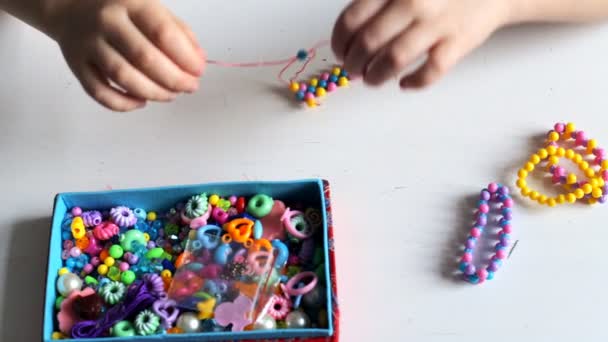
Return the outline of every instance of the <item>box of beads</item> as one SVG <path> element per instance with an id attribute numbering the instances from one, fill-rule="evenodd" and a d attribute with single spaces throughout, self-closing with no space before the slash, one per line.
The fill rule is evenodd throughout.
<path id="1" fill-rule="evenodd" d="M 329 184 L 317 179 L 285 182 L 238 182 L 142 189 L 60 194 L 56 196 L 51 231 L 44 312 L 43 340 L 74 339 L 85 341 L 252 341 L 259 340 L 338 341 L 338 319 Z"/>

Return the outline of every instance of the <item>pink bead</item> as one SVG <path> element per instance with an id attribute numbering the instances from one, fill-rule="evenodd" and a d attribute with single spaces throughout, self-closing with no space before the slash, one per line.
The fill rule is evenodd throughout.
<path id="1" fill-rule="evenodd" d="M 508 225 L 505 225 L 502 229 L 504 233 L 509 234 L 512 232 L 512 226 L 510 224 L 506 224 Z"/>
<path id="2" fill-rule="evenodd" d="M 70 249 L 70 255 L 75 258 L 79 257 L 80 256 L 82 252 L 81 251 L 78 247 L 74 247 Z"/>
<path id="3" fill-rule="evenodd" d="M 558 175 L 553 175 L 552 178 L 552 182 L 553 184 L 557 184 L 560 183 L 561 179 L 562 178 Z"/>
<path id="4" fill-rule="evenodd" d="M 565 168 L 561 166 L 558 166 L 555 168 L 554 175 L 562 176 L 566 176 L 566 170 Z"/>
<path id="5" fill-rule="evenodd" d="M 323 73 L 321 76 L 321 80 L 325 80 L 326 81 L 330 78 L 330 74 L 327 72 Z"/>
<path id="6" fill-rule="evenodd" d="M 486 280 L 488 275 L 488 273 L 486 269 L 482 268 L 477 270 L 477 275 L 480 281 L 480 282 Z"/>
<path id="7" fill-rule="evenodd" d="M 230 204 L 233 206 L 235 205 L 237 201 L 237 197 L 235 196 L 230 196 L 229 199 Z"/>
<path id="8" fill-rule="evenodd" d="M 489 208 L 488 204 L 484 204 L 486 203 L 479 205 L 479 211 L 484 214 L 489 212 Z"/>
<path id="9" fill-rule="evenodd" d="M 586 139 L 586 135 L 585 135 L 584 131 L 580 131 L 576 133 L 576 138 L 575 142 L 576 146 L 580 146 L 584 144 Z"/>
<path id="10" fill-rule="evenodd" d="M 495 183 L 491 183 L 488 185 L 488 189 L 490 193 L 495 193 L 498 189 L 498 185 Z"/>
<path id="11" fill-rule="evenodd" d="M 510 198 L 508 198 L 503 201 L 503 207 L 509 208 L 513 207 L 513 200 Z"/>
<path id="12" fill-rule="evenodd" d="M 82 209 L 79 207 L 76 207 L 72 208 L 71 212 L 73 216 L 80 216 L 82 213 Z"/>
<path id="13" fill-rule="evenodd" d="M 501 259 L 501 260 L 506 258 L 506 254 L 505 250 L 498 250 L 495 255 L 497 259 Z"/>
<path id="14" fill-rule="evenodd" d="M 605 150 L 602 148 L 595 148 L 593 152 L 595 156 L 601 157 L 604 158 L 606 154 Z"/>
<path id="15" fill-rule="evenodd" d="M 63 243 L 63 248 L 67 250 L 69 250 L 74 247 L 74 242 L 71 240 L 65 240 Z"/>
<path id="16" fill-rule="evenodd" d="M 476 228 L 477 227 L 471 229 L 470 234 L 473 237 L 478 238 L 481 234 L 481 233 L 480 229 Z"/>
<path id="17" fill-rule="evenodd" d="M 558 133 L 563 133 L 565 129 L 565 125 L 562 123 L 556 123 L 554 127 L 554 130 Z"/>
<path id="18" fill-rule="evenodd" d="M 305 99 L 306 100 L 313 99 L 315 98 L 314 94 L 313 94 L 309 92 L 307 94 L 306 92 Z"/>
<path id="19" fill-rule="evenodd" d="M 547 145 L 551 146 L 558 147 L 558 144 L 554 141 L 552 142 L 551 142 Z"/>
<path id="20" fill-rule="evenodd" d="M 472 261 L 472 254 L 468 253 L 464 253 L 461 259 L 462 262 L 466 262 L 468 263 Z"/>
<path id="21" fill-rule="evenodd" d="M 597 165 L 601 165 L 602 161 L 603 163 L 604 157 L 600 156 L 596 156 L 594 160 L 594 163 Z"/>
<path id="22" fill-rule="evenodd" d="M 100 263 L 100 259 L 97 257 L 92 257 L 90 261 L 91 264 L 95 267 L 99 265 Z"/>
<path id="23" fill-rule="evenodd" d="M 608 170 L 603 170 L 605 171 L 602 171 L 601 175 L 603 180 L 606 181 L 608 181 Z"/>
<path id="24" fill-rule="evenodd" d="M 87 264 L 83 267 L 83 270 L 86 274 L 90 274 L 93 270 L 94 268 L 92 264 L 89 263 Z"/>
<path id="25" fill-rule="evenodd" d="M 299 90 L 303 92 L 306 92 L 307 88 L 307 85 L 304 83 L 300 83 L 300 87 Z"/>
<path id="26" fill-rule="evenodd" d="M 337 87 L 336 83 L 332 82 L 329 82 L 327 86 L 327 90 L 328 92 L 332 92 L 336 90 L 337 88 Z"/>
<path id="27" fill-rule="evenodd" d="M 129 268 L 129 264 L 126 262 L 122 262 L 119 264 L 119 268 L 121 272 L 124 272 L 128 270 Z"/>

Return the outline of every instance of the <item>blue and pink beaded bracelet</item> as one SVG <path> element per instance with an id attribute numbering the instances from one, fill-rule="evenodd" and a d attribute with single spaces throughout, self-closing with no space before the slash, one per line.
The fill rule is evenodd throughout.
<path id="1" fill-rule="evenodd" d="M 465 244 L 464 254 L 462 256 L 459 269 L 463 272 L 465 280 L 473 284 L 479 284 L 492 279 L 504 260 L 507 256 L 507 250 L 512 230 L 511 226 L 513 202 L 508 187 L 495 183 L 490 183 L 487 188 L 481 191 L 480 198 L 477 211 L 475 215 L 475 225 L 471 230 Z M 499 240 L 495 246 L 495 253 L 491 258 L 487 267 L 477 269 L 473 263 L 473 251 L 478 240 L 485 230 L 488 223 L 488 214 L 492 211 L 493 207 L 500 211 L 501 216 L 498 222 L 500 229 L 498 233 Z"/>

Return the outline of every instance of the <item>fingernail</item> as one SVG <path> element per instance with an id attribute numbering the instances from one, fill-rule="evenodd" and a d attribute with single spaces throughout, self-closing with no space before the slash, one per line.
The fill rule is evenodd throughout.
<path id="1" fill-rule="evenodd" d="M 172 101 L 176 99 L 177 98 L 177 94 L 173 93 L 169 93 L 171 94 L 168 94 L 167 99 L 167 101 Z"/>

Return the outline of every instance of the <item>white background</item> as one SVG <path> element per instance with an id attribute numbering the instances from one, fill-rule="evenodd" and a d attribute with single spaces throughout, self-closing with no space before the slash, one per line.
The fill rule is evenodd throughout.
<path id="1" fill-rule="evenodd" d="M 56 45 L 43 35 L 6 16 L 0 19 L 0 341 L 37 341 L 40 337 L 47 241 L 53 197 L 57 192 L 196 183 L 223 180 L 274 180 L 322 177 L 332 182 L 340 296 L 342 341 L 573 341 L 606 341 L 606 330 L 608 213 L 605 207 L 574 206 L 551 209 L 531 204 L 516 196 L 515 224 L 518 246 L 493 281 L 476 287 L 456 280 L 450 275 L 457 265 L 453 262 L 466 233 L 477 193 L 491 180 L 513 184 L 517 167 L 540 145 L 539 137 L 558 120 L 571 120 L 601 142 L 608 142 L 608 99 L 606 95 L 608 26 L 531 26 L 502 31 L 470 56 L 437 85 L 424 92 L 400 92 L 394 82 L 380 89 L 368 89 L 359 83 L 330 95 L 314 110 L 295 107 L 288 94 L 274 78 L 279 68 L 239 70 L 210 66 L 201 81 L 201 90 L 167 105 L 149 105 L 147 109 L 127 114 L 108 113 L 87 97 L 66 66 Z M 283 58 L 328 36 L 344 1 L 182 1 L 169 5 L 193 27 L 210 58 L 234 61 Z M 332 53 L 325 48 L 314 66 L 331 66 Z"/>

